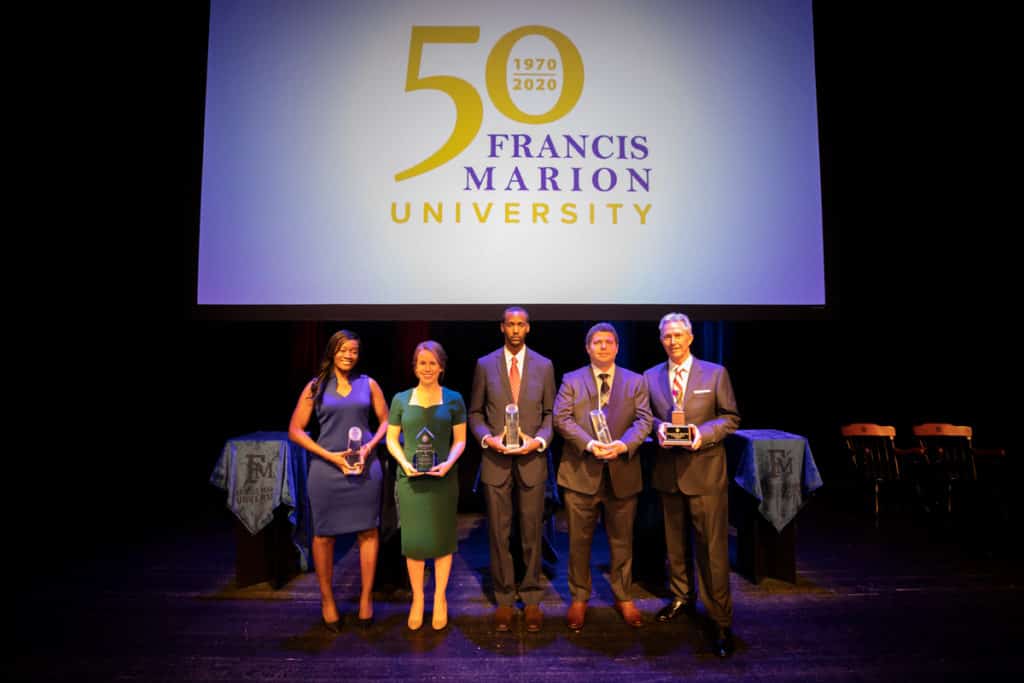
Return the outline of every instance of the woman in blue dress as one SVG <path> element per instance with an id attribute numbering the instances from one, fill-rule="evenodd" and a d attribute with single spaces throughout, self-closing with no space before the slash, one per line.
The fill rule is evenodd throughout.
<path id="1" fill-rule="evenodd" d="M 360 350 L 359 337 L 353 332 L 342 330 L 333 334 L 328 343 L 318 376 L 306 385 L 300 396 L 289 425 L 289 438 L 314 455 L 309 465 L 308 488 L 314 525 L 313 556 L 321 594 L 321 611 L 324 625 L 333 632 L 340 631 L 341 621 L 332 588 L 335 536 L 348 533 L 357 533 L 362 583 L 358 616 L 360 625 L 368 626 L 373 620 L 372 591 L 379 545 L 378 531 L 383 475 L 382 465 L 374 450 L 386 433 L 388 422 L 388 408 L 380 387 L 373 379 L 355 370 Z M 314 442 L 304 430 L 314 413 L 320 425 L 319 438 Z M 362 434 L 362 442 L 357 451 L 349 447 L 350 431 L 354 437 L 356 428 Z M 372 409 L 378 425 L 371 437 L 368 417 Z"/>
<path id="2" fill-rule="evenodd" d="M 396 394 L 392 402 L 387 431 L 387 448 L 400 466 L 396 482 L 403 554 L 406 558 L 412 593 L 412 602 L 407 622 L 408 629 L 417 630 L 422 626 L 424 609 L 424 581 L 425 561 L 433 558 L 435 587 L 431 628 L 442 631 L 448 624 L 446 591 L 453 555 L 457 548 L 456 515 L 459 490 L 457 462 L 466 445 L 466 407 L 460 394 L 439 384 L 448 360 L 444 350 L 436 341 L 424 341 L 415 348 L 412 367 L 419 382 L 416 387 Z M 425 463 L 423 472 L 414 466 L 418 453 L 436 464 Z M 399 444 L 399 434 L 403 435 L 403 443 Z"/>

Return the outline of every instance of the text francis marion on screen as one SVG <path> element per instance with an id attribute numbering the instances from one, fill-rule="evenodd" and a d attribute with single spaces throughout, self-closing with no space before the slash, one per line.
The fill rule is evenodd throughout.
<path id="1" fill-rule="evenodd" d="M 395 223 L 461 223 L 465 222 L 514 224 L 522 222 L 574 224 L 578 222 L 617 224 L 630 221 L 646 225 L 653 204 L 636 198 L 650 192 L 652 168 L 640 166 L 617 168 L 601 163 L 610 160 L 642 163 L 649 158 L 648 136 L 635 134 L 563 134 L 487 133 L 487 160 L 479 165 L 464 165 L 464 192 L 474 193 L 464 201 L 390 201 L 390 220 Z M 584 72 L 582 57 L 573 42 L 558 30 L 542 26 L 524 26 L 507 33 L 496 43 L 487 61 L 487 92 L 496 109 L 509 120 L 527 124 L 549 123 L 565 117 L 575 106 L 583 92 Z M 449 140 L 430 157 L 394 176 L 397 183 L 430 172 L 462 153 L 478 136 L 483 120 L 483 107 L 479 92 L 469 83 L 451 76 L 421 77 L 418 72 L 424 43 L 471 43 L 479 40 L 479 27 L 416 27 L 412 30 L 406 90 L 435 89 L 447 93 L 456 105 L 456 122 Z M 560 95 L 546 113 L 528 114 L 514 101 L 512 93 L 534 94 L 544 92 Z M 530 34 L 547 37 L 555 49 L 552 54 L 536 56 L 516 52 L 517 41 Z M 495 201 L 485 193 L 527 192 L 552 193 L 552 201 Z M 512 160 L 511 165 L 495 166 L 493 160 Z M 609 199 L 592 201 L 596 193 Z"/>

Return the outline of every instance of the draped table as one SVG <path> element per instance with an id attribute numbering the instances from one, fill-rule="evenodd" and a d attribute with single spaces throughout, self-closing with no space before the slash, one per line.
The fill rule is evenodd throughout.
<path id="1" fill-rule="evenodd" d="M 795 557 L 795 517 L 813 491 L 823 484 L 806 437 L 774 429 L 739 430 L 725 440 L 731 489 L 730 498 L 730 521 L 737 531 L 737 547 L 735 569 L 758 583 L 765 577 L 778 578 L 790 582 L 796 582 Z"/>
<path id="2" fill-rule="evenodd" d="M 236 584 L 243 586 L 268 580 L 276 589 L 282 586 L 299 571 L 309 571 L 311 567 L 312 521 L 307 491 L 308 453 L 301 447 L 289 440 L 287 432 L 262 431 L 228 439 L 210 477 L 210 483 L 227 492 L 226 505 L 236 518 Z"/>

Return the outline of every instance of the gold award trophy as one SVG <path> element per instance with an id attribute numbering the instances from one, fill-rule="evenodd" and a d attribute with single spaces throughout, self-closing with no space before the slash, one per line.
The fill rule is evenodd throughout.
<path id="1" fill-rule="evenodd" d="M 692 432 L 693 425 L 687 424 L 685 413 L 681 406 L 677 404 L 672 411 L 671 424 L 666 424 L 665 429 L 665 438 L 663 442 L 665 446 L 689 446 L 693 443 Z"/>

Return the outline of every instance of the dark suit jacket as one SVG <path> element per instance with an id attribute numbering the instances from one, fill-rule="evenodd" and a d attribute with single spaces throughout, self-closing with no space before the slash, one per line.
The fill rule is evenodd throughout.
<path id="1" fill-rule="evenodd" d="M 504 428 L 506 405 L 513 402 L 503 347 L 495 351 L 479 359 L 475 369 L 468 412 L 469 427 L 478 444 L 487 434 L 499 436 Z M 554 370 L 550 360 L 527 347 L 521 375 L 519 406 L 520 427 L 522 431 L 550 445 L 552 438 L 552 410 L 555 392 Z M 481 479 L 487 485 L 498 486 L 503 485 L 514 470 L 519 481 L 526 486 L 535 486 L 547 481 L 547 457 L 545 451 L 539 450 L 525 456 L 500 454 L 485 448 L 482 452 Z"/>
<path id="2" fill-rule="evenodd" d="M 565 375 L 555 401 L 554 412 L 555 428 L 565 440 L 558 472 L 558 484 L 576 492 L 592 495 L 599 490 L 604 462 L 585 450 L 587 445 L 595 437 L 589 414 L 591 410 L 598 407 L 598 391 L 590 364 Z M 616 365 L 609 403 L 604 410 L 612 438 L 623 441 L 628 448 L 628 452 L 607 463 L 614 495 L 620 498 L 638 494 L 642 488 L 641 464 L 635 453 L 651 429 L 651 416 L 647 388 L 642 376 Z"/>
<path id="3" fill-rule="evenodd" d="M 681 491 L 689 495 L 710 495 L 723 493 L 727 490 L 726 457 L 723 439 L 738 429 L 740 418 L 728 372 L 723 366 L 694 358 L 685 392 L 683 406 L 688 422 L 697 425 L 702 437 L 701 448 L 695 452 L 680 448 L 657 448 L 655 465 L 652 476 L 652 485 L 657 490 L 669 493 Z M 668 375 L 669 365 L 668 360 L 645 371 L 644 376 L 649 390 L 655 433 L 662 422 L 670 422 L 673 405 Z"/>

